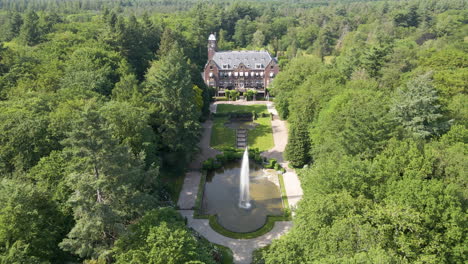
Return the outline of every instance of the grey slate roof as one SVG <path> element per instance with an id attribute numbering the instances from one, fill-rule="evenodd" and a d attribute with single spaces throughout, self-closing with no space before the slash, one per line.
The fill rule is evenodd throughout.
<path id="1" fill-rule="evenodd" d="M 264 69 L 273 59 L 267 51 L 220 51 L 215 53 L 212 59 L 217 64 L 220 69 L 227 70 L 231 70 L 238 67 L 242 62 L 247 68 L 256 69 L 256 64 L 262 64 L 260 69 Z M 223 67 L 223 65 L 227 65 L 227 68 Z"/>

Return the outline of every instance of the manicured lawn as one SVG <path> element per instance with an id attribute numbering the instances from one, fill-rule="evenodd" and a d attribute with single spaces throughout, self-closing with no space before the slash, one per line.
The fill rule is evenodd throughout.
<path id="1" fill-rule="evenodd" d="M 274 144 L 271 123 L 271 119 L 268 115 L 268 117 L 261 117 L 257 118 L 254 122 L 259 124 L 255 129 L 248 131 L 248 143 L 249 147 L 254 148 L 258 148 L 261 152 L 266 151 L 274 147 Z"/>
<path id="2" fill-rule="evenodd" d="M 234 147 L 235 147 L 236 141 L 236 135 L 235 130 L 229 128 L 224 125 L 224 124 L 230 120 L 226 117 L 215 117 L 213 121 L 212 133 L 211 138 L 211 147 L 215 148 Z"/>
<path id="3" fill-rule="evenodd" d="M 259 124 L 256 128 L 248 132 L 248 145 L 252 148 L 258 148 L 261 152 L 266 151 L 274 147 L 273 135 L 271 125 L 271 119 L 266 107 L 266 105 L 250 105 L 246 106 L 242 105 L 237 105 L 221 104 L 217 106 L 217 113 L 252 113 L 254 110 L 259 116 L 263 113 L 267 114 L 267 117 L 259 117 L 253 122 Z M 211 142 L 211 146 L 214 148 L 235 147 L 236 139 L 235 130 L 228 128 L 224 124 L 230 120 L 226 117 L 214 117 L 213 124 Z"/>

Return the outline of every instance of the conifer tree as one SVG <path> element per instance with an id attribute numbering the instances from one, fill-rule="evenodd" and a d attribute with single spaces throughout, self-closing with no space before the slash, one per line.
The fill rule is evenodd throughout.
<path id="1" fill-rule="evenodd" d="M 295 122 L 297 123 L 291 126 L 291 130 L 289 134 L 288 143 L 286 147 L 285 154 L 287 159 L 291 164 L 292 166 L 297 167 L 302 167 L 310 161 L 310 155 L 309 157 L 310 149 L 310 138 L 309 140 L 306 124 L 301 122 Z"/>
<path id="2" fill-rule="evenodd" d="M 155 202 L 148 196 L 140 192 L 144 187 L 143 183 L 152 180 L 142 169 L 142 162 L 133 159 L 129 149 L 118 144 L 104 124 L 103 119 L 93 105 L 87 105 L 78 121 L 74 124 L 74 129 L 63 142 L 65 146 L 64 152 L 70 160 L 70 172 L 67 176 L 67 183 L 73 192 L 68 202 L 74 211 L 75 225 L 64 240 L 60 244 L 61 248 L 71 252 L 83 258 L 90 258 L 95 259 L 107 257 L 106 253 L 112 247 L 114 242 L 125 229 L 127 224 L 139 216 Z"/>
<path id="3" fill-rule="evenodd" d="M 21 39 L 24 44 L 31 46 L 38 44 L 40 40 L 41 36 L 41 34 L 39 26 L 39 17 L 36 12 L 32 11 L 31 11 L 27 13 L 25 18 L 24 23 L 21 27 L 20 36 Z"/>
<path id="4" fill-rule="evenodd" d="M 397 121 L 409 132 L 416 137 L 425 138 L 435 135 L 439 135 L 448 128 L 448 122 L 442 120 L 443 115 L 436 90 L 432 83 L 431 77 L 432 73 L 429 72 L 414 79 L 409 81 L 406 85 L 398 90 L 392 111 Z"/>
<path id="5" fill-rule="evenodd" d="M 23 20 L 20 14 L 16 12 L 15 12 L 11 14 L 7 24 L 7 27 L 4 38 L 5 41 L 9 41 L 18 36 L 20 32 L 21 27 L 23 24 Z"/>
<path id="6" fill-rule="evenodd" d="M 145 98 L 153 110 L 153 128 L 157 129 L 156 133 L 160 135 L 167 151 L 189 153 L 194 150 L 198 139 L 200 126 L 198 120 L 200 113 L 196 105 L 195 96 L 188 63 L 182 51 L 176 43 L 168 54 L 157 61 L 153 63 L 146 76 Z"/>

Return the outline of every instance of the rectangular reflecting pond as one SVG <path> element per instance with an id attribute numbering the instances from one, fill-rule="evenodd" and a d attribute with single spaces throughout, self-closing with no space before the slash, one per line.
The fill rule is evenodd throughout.
<path id="1" fill-rule="evenodd" d="M 239 232 L 252 232 L 262 227 L 266 222 L 267 215 L 273 215 L 278 216 L 283 215 L 283 208 L 277 172 L 270 169 L 264 169 L 250 160 L 250 195 L 252 207 L 248 209 L 244 209 L 239 207 L 241 161 L 237 161 L 229 163 L 223 167 L 208 174 L 204 188 L 204 194 L 202 202 L 202 213 L 209 215 L 217 215 L 219 224 L 230 231 Z"/>

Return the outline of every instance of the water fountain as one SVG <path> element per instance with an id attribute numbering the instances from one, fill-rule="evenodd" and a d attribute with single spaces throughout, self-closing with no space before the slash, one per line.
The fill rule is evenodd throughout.
<path id="1" fill-rule="evenodd" d="M 283 215 L 283 205 L 276 171 L 272 170 L 265 170 L 261 165 L 254 162 L 249 162 L 248 150 L 244 150 L 243 156 L 242 160 L 237 160 L 225 163 L 222 167 L 208 172 L 206 177 L 201 208 L 201 215 L 215 215 L 219 224 L 226 229 L 235 232 L 245 233 L 246 232 L 252 232 L 262 227 L 267 222 L 267 216 L 279 216 Z"/>
<path id="2" fill-rule="evenodd" d="M 243 157 L 242 162 L 240 174 L 240 190 L 239 203 L 239 207 L 244 209 L 248 209 L 251 207 L 249 190 L 250 186 L 250 178 L 249 180 L 250 175 L 249 162 L 248 148 L 246 147 Z"/>

